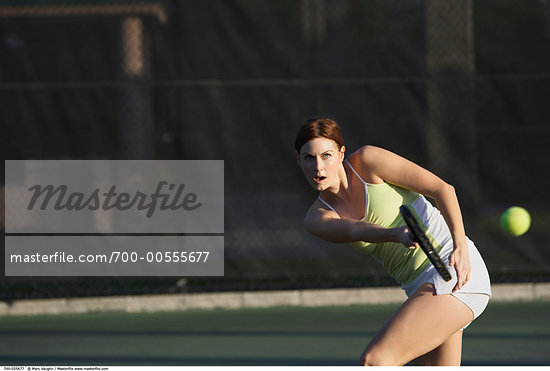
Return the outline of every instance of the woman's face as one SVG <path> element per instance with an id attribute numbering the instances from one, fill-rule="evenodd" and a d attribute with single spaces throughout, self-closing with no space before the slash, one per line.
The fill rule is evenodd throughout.
<path id="1" fill-rule="evenodd" d="M 339 148 L 336 142 L 328 138 L 320 137 L 315 138 L 304 144 L 297 155 L 299 163 L 308 182 L 318 191 L 322 191 L 336 184 L 340 181 L 338 177 L 338 173 L 339 167 L 344 158 L 345 147 Z"/>

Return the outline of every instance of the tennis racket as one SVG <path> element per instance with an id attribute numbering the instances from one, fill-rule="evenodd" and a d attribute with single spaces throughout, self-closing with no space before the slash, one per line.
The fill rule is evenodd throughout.
<path id="1" fill-rule="evenodd" d="M 407 205 L 403 205 L 399 208 L 402 215 L 414 238 L 438 272 L 445 281 L 451 280 L 451 276 L 445 265 L 431 243 Z"/>

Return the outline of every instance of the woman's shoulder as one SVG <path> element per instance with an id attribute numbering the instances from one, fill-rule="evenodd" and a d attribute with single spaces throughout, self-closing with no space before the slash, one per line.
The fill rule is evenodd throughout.
<path id="1" fill-rule="evenodd" d="M 376 164 L 380 157 L 386 151 L 380 147 L 372 145 L 364 145 L 348 156 L 347 159 L 348 163 L 352 166 L 367 183 L 378 183 L 383 181 L 376 173 Z"/>
<path id="2" fill-rule="evenodd" d="M 351 154 L 347 158 L 350 163 L 363 164 L 368 165 L 376 160 L 377 157 L 381 155 L 388 151 L 378 146 L 368 144 L 370 145 L 364 145 L 356 150 Z"/>
<path id="3" fill-rule="evenodd" d="M 327 217 L 331 218 L 339 218 L 339 216 L 334 210 L 330 208 L 318 198 L 313 202 L 313 203 L 309 209 L 305 217 L 304 218 L 304 222 L 307 228 L 308 224 L 310 226 L 317 223 L 323 219 Z"/>

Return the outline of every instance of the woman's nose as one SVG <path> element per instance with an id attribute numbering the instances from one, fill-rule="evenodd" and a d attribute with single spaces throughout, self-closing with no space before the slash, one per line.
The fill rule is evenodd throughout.
<path id="1" fill-rule="evenodd" d="M 322 167 L 322 162 L 320 158 L 316 158 L 315 165 L 315 170 L 320 170 Z"/>

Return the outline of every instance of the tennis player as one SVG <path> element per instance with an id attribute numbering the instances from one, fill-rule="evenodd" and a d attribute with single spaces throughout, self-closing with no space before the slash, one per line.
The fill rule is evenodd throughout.
<path id="1" fill-rule="evenodd" d="M 382 263 L 392 277 L 402 284 L 408 298 L 378 332 L 361 355 L 360 362 L 365 365 L 461 365 L 462 331 L 486 309 L 491 293 L 489 276 L 485 265 L 473 242 L 466 237 L 460 208 L 454 188 L 429 171 L 387 150 L 373 146 L 363 146 L 346 158 L 340 127 L 335 121 L 327 118 L 309 119 L 299 130 L 295 142 L 296 156 L 306 178 L 313 188 L 320 192 L 304 219 L 306 230 L 325 240 L 337 243 L 348 243 L 358 250 L 369 254 Z M 451 274 L 452 278 L 448 283 L 439 275 L 424 253 L 413 240 L 406 225 L 399 212 L 399 207 L 404 204 L 408 205 L 425 226 L 428 235 Z M 424 196 L 435 200 L 436 209 Z"/>

